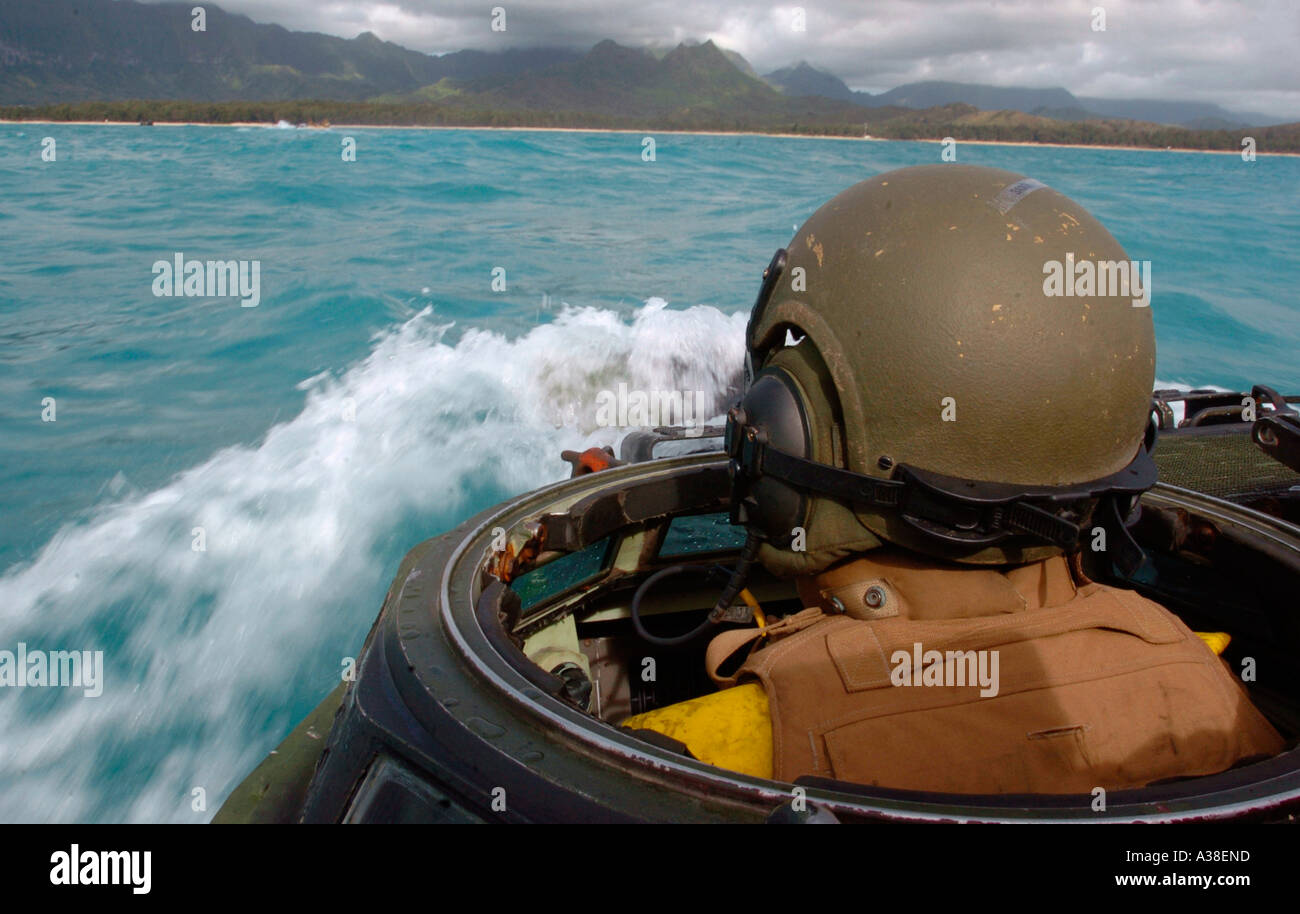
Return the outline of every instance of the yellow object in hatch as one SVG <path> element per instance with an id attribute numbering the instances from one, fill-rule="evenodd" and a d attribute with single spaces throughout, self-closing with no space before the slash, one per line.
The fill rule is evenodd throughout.
<path id="1" fill-rule="evenodd" d="M 766 778 L 772 777 L 773 758 L 772 731 L 768 699 L 761 684 L 751 682 L 627 718 L 622 723 L 623 727 L 653 730 L 685 744 L 697 759 L 716 766 L 741 773 Z"/>
<path id="2" fill-rule="evenodd" d="M 1221 655 L 1231 641 L 1231 635 L 1224 632 L 1196 632 L 1195 634 L 1209 646 L 1216 655 Z"/>

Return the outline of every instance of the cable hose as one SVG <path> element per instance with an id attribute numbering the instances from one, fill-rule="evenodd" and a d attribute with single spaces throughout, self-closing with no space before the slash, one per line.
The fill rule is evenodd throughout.
<path id="1" fill-rule="evenodd" d="M 661 581 L 685 572 L 702 573 L 711 576 L 726 569 L 713 566 L 683 564 L 667 567 L 653 574 L 640 585 L 634 594 L 631 606 L 631 619 L 637 635 L 648 642 L 661 646 L 672 647 L 687 643 L 721 622 L 727 609 L 745 587 L 751 569 L 756 560 L 763 537 L 750 531 L 735 569 L 730 573 L 728 581 L 713 608 L 700 624 L 682 635 L 666 637 L 651 634 L 645 627 L 641 618 L 641 604 L 646 594 Z"/>

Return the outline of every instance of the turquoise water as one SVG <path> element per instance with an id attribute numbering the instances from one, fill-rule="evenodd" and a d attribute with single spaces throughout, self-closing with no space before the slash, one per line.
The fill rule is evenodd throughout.
<path id="1" fill-rule="evenodd" d="M 206 820 L 235 783 L 337 682 L 343 659 L 355 654 L 400 557 L 410 545 L 511 494 L 566 475 L 560 449 L 617 441 L 594 421 L 596 392 L 617 388 L 705 390 L 720 412 L 738 381 L 743 323 L 764 266 L 802 220 L 842 187 L 886 169 L 939 160 L 938 144 L 658 135 L 656 162 L 642 162 L 640 135 L 526 132 L 49 126 L 0 124 L 0 647 L 104 650 L 105 692 L 92 700 L 66 690 L 0 689 L 0 821 Z M 1161 382 L 1240 388 L 1260 381 L 1299 392 L 1300 159 L 1175 153 L 961 145 L 959 160 L 1023 171 L 1076 198 L 1109 227 L 1134 259 L 1151 259 Z M 178 252 L 197 259 L 260 260 L 261 305 L 243 309 L 236 298 L 154 297 L 152 265 Z M 342 137 L 356 137 L 356 162 L 341 160 Z M 40 159 L 45 136 L 55 138 L 56 161 Z M 492 290 L 493 268 L 505 268 L 505 291 Z M 56 422 L 42 422 L 45 398 L 54 398 Z"/>

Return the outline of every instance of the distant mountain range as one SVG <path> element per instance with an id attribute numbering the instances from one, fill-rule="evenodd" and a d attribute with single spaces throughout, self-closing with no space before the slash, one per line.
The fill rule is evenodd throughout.
<path id="1" fill-rule="evenodd" d="M 625 47 L 607 39 L 586 52 L 542 47 L 489 52 L 463 51 L 435 56 L 412 51 L 365 32 L 352 40 L 260 24 L 205 2 L 206 31 L 191 30 L 193 2 L 149 4 L 123 0 L 0 0 L 0 105 L 21 106 L 132 99 L 208 102 L 299 100 L 370 101 L 392 104 L 429 104 L 476 111 L 585 113 L 594 116 L 667 116 L 697 122 L 862 125 L 939 107 L 951 108 L 945 115 L 970 117 L 959 105 L 989 111 L 1009 111 L 1067 122 L 1121 118 L 1204 130 L 1278 124 L 1279 119 L 1204 103 L 1076 97 L 1064 88 L 1034 89 L 945 82 L 913 83 L 876 95 L 853 91 L 840 78 L 805 63 L 759 76 L 742 56 L 708 42 L 650 49 Z"/>
<path id="2" fill-rule="evenodd" d="M 914 109 L 926 109 L 937 105 L 968 104 L 983 110 L 1009 110 L 1066 120 L 1080 120 L 1090 118 L 1120 118 L 1199 129 L 1215 129 L 1282 124 L 1285 120 L 1254 112 L 1230 111 L 1212 103 L 1135 99 L 1125 100 L 1075 96 L 1064 88 L 1038 89 L 933 81 L 907 84 L 877 95 L 852 90 L 838 77 L 803 63 L 766 74 L 763 78 L 787 94 L 820 96 L 870 107 L 895 106 Z"/>

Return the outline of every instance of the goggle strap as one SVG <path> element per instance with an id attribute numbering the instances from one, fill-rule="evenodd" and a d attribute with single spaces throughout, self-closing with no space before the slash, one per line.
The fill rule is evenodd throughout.
<path id="1" fill-rule="evenodd" d="M 904 521 L 928 534 L 953 543 L 972 546 L 993 543 L 1009 535 L 1028 535 L 1067 549 L 1079 544 L 1081 526 L 1060 513 L 1091 499 L 1105 499 L 1117 518 L 1119 497 L 1139 494 L 1155 483 L 1155 468 L 1145 445 L 1124 471 L 1078 486 L 1043 487 L 1035 493 L 1016 492 L 1013 486 L 950 479 L 901 464 L 894 470 L 897 478 L 881 479 L 790 455 L 742 432 L 736 435 L 736 453 L 732 454 L 734 473 L 753 479 L 768 476 L 796 488 L 852 504 L 894 509 Z M 1139 567 L 1145 557 L 1121 521 L 1106 517 L 1107 527 L 1118 526 L 1116 563 L 1122 569 Z M 952 491 L 959 484 L 967 491 Z"/>

